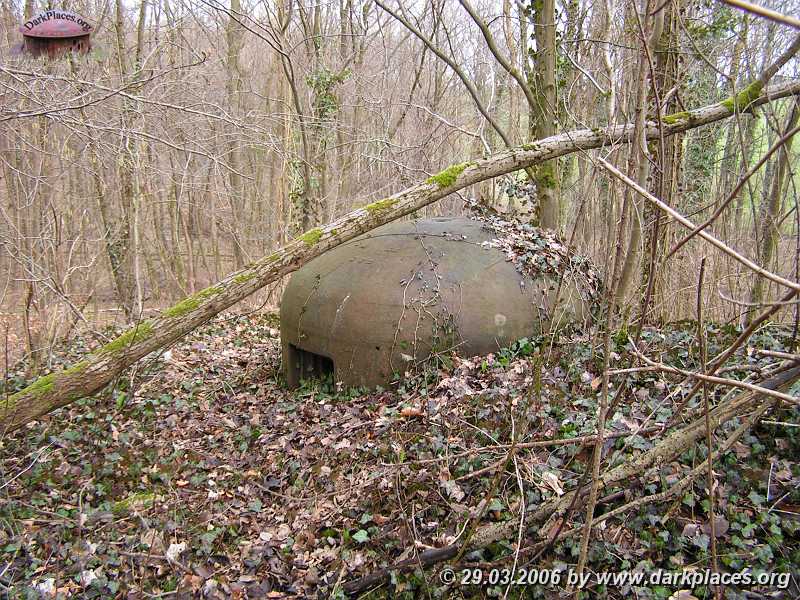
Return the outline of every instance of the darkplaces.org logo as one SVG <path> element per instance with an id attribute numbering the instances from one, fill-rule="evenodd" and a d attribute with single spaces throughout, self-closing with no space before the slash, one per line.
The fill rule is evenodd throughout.
<path id="1" fill-rule="evenodd" d="M 53 20 L 69 21 L 77 24 L 84 32 L 88 32 L 92 29 L 92 25 L 79 15 L 66 11 L 48 10 L 34 17 L 23 24 L 24 28 L 28 31 L 32 30 L 43 23 Z"/>

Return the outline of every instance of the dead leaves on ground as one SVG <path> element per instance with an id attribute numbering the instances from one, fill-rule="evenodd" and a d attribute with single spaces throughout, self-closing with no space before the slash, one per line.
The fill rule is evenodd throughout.
<path id="1" fill-rule="evenodd" d="M 456 360 L 432 387 L 408 381 L 400 391 L 337 393 L 334 385 L 316 384 L 290 394 L 280 385 L 278 344 L 269 321 L 256 316 L 229 323 L 218 320 L 171 349 L 167 361 L 153 361 L 134 394 L 120 406 L 106 400 L 88 400 L 2 441 L 6 499 L 2 514 L 10 525 L 0 532 L 6 568 L 13 586 L 38 590 L 45 596 L 145 598 L 145 594 L 176 592 L 177 597 L 239 598 L 307 596 L 330 591 L 336 583 L 395 562 L 412 548 L 434 548 L 453 542 L 473 518 L 487 522 L 520 518 L 520 480 L 528 508 L 574 487 L 588 451 L 575 446 L 524 448 L 503 471 L 513 430 L 519 441 L 573 437 L 592 433 L 599 379 L 589 337 L 575 338 L 554 349 L 553 366 L 543 369 L 531 358 L 507 352 Z M 632 383 L 631 403 L 609 419 L 608 431 L 632 433 L 661 413 L 664 397 L 675 391 L 666 380 L 647 374 Z M 635 562 L 653 554 L 628 522 L 615 520 L 604 524 L 598 538 Z M 772 499 L 798 484 L 797 462 L 784 456 L 758 473 L 744 469 L 742 477 L 770 478 Z M 716 535 L 723 541 L 739 534 L 743 522 L 730 519 L 733 484 L 718 473 Z M 678 533 L 697 546 L 710 536 L 707 517 L 698 506 L 684 504 Z M 652 444 L 644 435 L 607 441 L 606 459 L 619 460 Z M 643 486 L 656 486 L 677 480 L 692 464 L 677 461 L 645 475 Z M 545 533 L 580 524 L 580 511 L 561 524 L 562 514 L 541 528 Z M 738 444 L 733 455 L 745 461 L 753 451 L 752 444 Z M 499 469 L 501 478 L 493 496 L 487 493 Z M 541 380 L 540 392 L 528 393 Z"/>

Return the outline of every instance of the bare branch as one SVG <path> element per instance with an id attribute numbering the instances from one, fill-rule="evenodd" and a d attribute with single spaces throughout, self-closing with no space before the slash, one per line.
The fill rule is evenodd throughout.
<path id="1" fill-rule="evenodd" d="M 733 7 L 778 23 L 784 24 L 795 28 L 800 29 L 800 19 L 748 2 L 744 0 L 719 0 L 723 3 Z"/>
<path id="2" fill-rule="evenodd" d="M 800 291 L 800 284 L 784 278 L 761 267 L 714 237 L 704 231 L 699 231 L 698 235 L 716 247 L 735 260 L 758 274 L 795 291 Z M 651 194 L 602 158 L 598 158 L 596 162 L 600 164 L 614 176 L 656 206 L 661 210 L 689 229 L 695 230 L 696 226 L 682 215 Z"/>

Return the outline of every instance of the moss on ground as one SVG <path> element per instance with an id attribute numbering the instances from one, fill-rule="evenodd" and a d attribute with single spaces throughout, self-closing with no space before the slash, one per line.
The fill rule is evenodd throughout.
<path id="1" fill-rule="evenodd" d="M 116 502 L 111 505 L 111 512 L 116 515 L 124 514 L 135 508 L 145 508 L 151 506 L 155 500 L 155 493 L 141 493 L 134 494 L 122 500 Z"/>

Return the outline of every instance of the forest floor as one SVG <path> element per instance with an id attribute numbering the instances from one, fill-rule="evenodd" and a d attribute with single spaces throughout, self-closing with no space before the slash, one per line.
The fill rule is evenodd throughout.
<path id="1" fill-rule="evenodd" d="M 506 460 L 509 443 L 570 438 L 593 433 L 602 364 L 601 341 L 584 334 L 520 342 L 493 355 L 464 360 L 446 357 L 436 368 L 382 392 L 339 391 L 329 382 L 315 382 L 290 393 L 280 376 L 280 347 L 274 314 L 214 320 L 166 352 L 147 361 L 104 394 L 82 400 L 0 440 L 0 594 L 13 598 L 238 598 L 343 597 L 342 584 L 425 550 L 463 539 L 466 525 L 520 519 L 520 512 L 575 486 L 589 460 L 591 448 L 579 443 L 519 449 L 511 462 Z M 800 597 L 800 429 L 779 423 L 800 423 L 798 409 L 783 409 L 744 437 L 716 466 L 717 553 L 721 570 L 792 574 L 786 590 L 776 585 L 725 588 L 725 598 Z M 709 507 L 704 478 L 676 503 L 650 506 L 604 523 L 593 539 L 589 557 L 592 572 L 704 569 L 710 566 Z M 688 388 L 674 377 L 646 371 L 629 377 L 629 390 L 608 423 L 607 461 L 614 465 L 652 446 Z M 503 597 L 506 585 L 443 585 L 437 568 L 395 575 L 373 597 Z M 606 511 L 641 494 L 662 491 L 705 457 L 703 443 L 605 496 L 598 510 Z M 643 333 L 640 349 L 682 369 L 698 367 L 694 323 L 685 323 Z M 761 329 L 732 361 L 726 377 L 757 377 L 759 370 L 777 361 L 759 350 L 786 350 L 790 333 L 777 327 Z M 603 585 L 591 582 L 585 597 L 691 598 L 686 585 Z M 526 534 L 465 555 L 456 571 L 471 563 L 500 569 L 512 566 L 516 549 L 532 545 Z M 580 539 L 569 536 L 531 563 L 524 552 L 517 557 L 517 568 L 565 570 L 577 562 Z M 709 356 L 723 348 L 736 336 L 732 327 L 708 325 Z M 510 596 L 558 598 L 564 584 L 512 588 Z M 632 360 L 625 332 L 614 337 L 613 368 L 629 366 Z M 78 339 L 60 356 L 66 364 L 91 348 L 93 343 Z M 22 364 L 6 385 L 7 392 L 24 386 Z M 569 525 L 583 522 L 583 506 L 569 516 Z M 707 587 L 693 590 L 694 597 L 709 597 Z"/>

